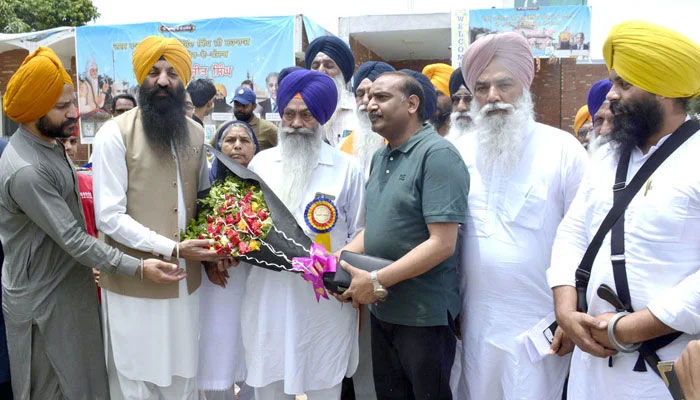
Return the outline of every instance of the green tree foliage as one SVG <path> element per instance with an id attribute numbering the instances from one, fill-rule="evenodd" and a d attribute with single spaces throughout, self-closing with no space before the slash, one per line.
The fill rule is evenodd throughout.
<path id="1" fill-rule="evenodd" d="M 0 0 L 0 30 L 4 33 L 17 33 L 43 30 L 63 26 L 80 26 L 96 19 L 99 15 L 97 8 L 93 5 L 91 0 Z"/>

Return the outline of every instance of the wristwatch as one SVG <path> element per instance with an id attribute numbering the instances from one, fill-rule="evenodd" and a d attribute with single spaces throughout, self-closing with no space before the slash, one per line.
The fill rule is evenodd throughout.
<path id="1" fill-rule="evenodd" d="M 370 272 L 370 279 L 373 285 L 373 293 L 377 298 L 381 300 L 385 300 L 388 295 L 388 291 L 384 288 L 378 280 L 377 275 L 377 270 Z"/>

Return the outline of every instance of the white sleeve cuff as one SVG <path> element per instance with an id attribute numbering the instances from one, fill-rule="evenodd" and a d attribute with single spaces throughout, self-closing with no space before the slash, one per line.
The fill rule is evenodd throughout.
<path id="1" fill-rule="evenodd" d="M 575 271 L 568 269 L 553 266 L 546 270 L 547 281 L 550 287 L 553 288 L 559 286 L 571 286 L 575 287 Z"/>
<path id="2" fill-rule="evenodd" d="M 157 234 L 153 234 L 152 240 L 153 246 L 153 253 L 157 255 L 162 255 L 165 259 L 170 260 L 170 259 L 177 244 L 176 242 L 163 236 Z"/>

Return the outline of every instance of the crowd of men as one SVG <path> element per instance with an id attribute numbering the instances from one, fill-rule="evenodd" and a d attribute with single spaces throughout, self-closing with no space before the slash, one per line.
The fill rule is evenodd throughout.
<path id="1" fill-rule="evenodd" d="M 3 246 L 2 303 L 9 361 L 0 353 L 0 379 L 10 380 L 16 399 L 292 399 L 304 393 L 309 400 L 356 399 L 671 399 L 656 362 L 673 360 L 686 399 L 700 399 L 700 219 L 700 139 L 686 109 L 690 99 L 700 94 L 700 46 L 670 29 L 639 21 L 615 25 L 602 48 L 610 76 L 590 87 L 587 104 L 577 113 L 573 134 L 536 122 L 530 88 L 536 71 L 528 41 L 518 33 L 487 34 L 470 45 L 459 69 L 436 63 L 417 73 L 372 60 L 357 67 L 349 46 L 334 36 L 321 37 L 308 44 L 304 68 L 293 66 L 268 76 L 265 83 L 275 98 L 258 106 L 252 88 L 240 87 L 234 95 L 233 119 L 220 126 L 210 145 L 263 178 L 313 241 L 337 257 L 343 250 L 388 260 L 388 266 L 372 271 L 341 261 L 353 282 L 335 299 L 318 301 L 310 284 L 296 275 L 252 266 L 210 249 L 208 240 L 182 240 L 181 233 L 195 215 L 197 195 L 230 172 L 218 158 L 208 163 L 201 120 L 216 108 L 220 90 L 211 81 L 191 78 L 191 57 L 180 41 L 152 35 L 134 47 L 133 62 L 139 97 L 113 97 L 113 117 L 95 135 L 91 179 L 82 178 L 71 162 L 78 119 L 73 82 L 52 50 L 42 47 L 28 56 L 8 84 L 2 103 L 7 116 L 21 124 L 0 157 L 0 237 Z M 338 219 L 324 238 L 306 221 L 307 208 L 321 199 L 332 203 Z M 256 117 L 256 108 L 280 114 L 280 126 Z M 2 398 L 11 396 L 8 384 L 0 385 Z"/>

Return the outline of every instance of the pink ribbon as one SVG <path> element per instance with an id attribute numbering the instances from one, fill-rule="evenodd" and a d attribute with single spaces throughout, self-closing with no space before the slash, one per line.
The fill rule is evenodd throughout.
<path id="1" fill-rule="evenodd" d="M 326 252 L 325 248 L 317 243 L 313 243 L 311 247 L 310 257 L 296 257 L 292 259 L 293 270 L 303 272 L 303 278 L 312 283 L 317 301 L 320 301 L 320 297 L 329 298 L 325 289 L 323 279 L 324 273 L 336 273 L 337 263 L 336 257 Z"/>

